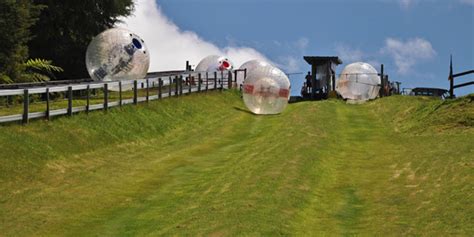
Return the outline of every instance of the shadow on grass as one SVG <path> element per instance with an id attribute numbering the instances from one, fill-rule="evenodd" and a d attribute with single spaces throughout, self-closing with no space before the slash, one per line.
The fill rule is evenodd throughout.
<path id="1" fill-rule="evenodd" d="M 248 110 L 240 108 L 241 107 L 234 106 L 233 108 L 238 111 L 246 113 L 252 115 L 256 115 L 254 114 Z"/>

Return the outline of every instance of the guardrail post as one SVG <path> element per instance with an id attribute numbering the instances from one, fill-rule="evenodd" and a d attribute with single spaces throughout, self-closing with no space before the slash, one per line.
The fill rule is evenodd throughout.
<path id="1" fill-rule="evenodd" d="M 90 107 L 90 85 L 87 85 L 86 94 L 86 113 L 89 113 Z"/>
<path id="2" fill-rule="evenodd" d="M 122 83 L 123 82 L 119 81 L 119 105 L 121 108 L 123 103 L 122 94 Z"/>
<path id="3" fill-rule="evenodd" d="M 133 98 L 133 102 L 136 106 L 138 103 L 138 84 L 137 80 L 134 80 L 134 93 Z"/>
<path id="4" fill-rule="evenodd" d="M 217 72 L 214 72 L 214 90 L 218 89 L 217 88 Z"/>
<path id="5" fill-rule="evenodd" d="M 46 88 L 46 119 L 49 120 L 50 120 L 50 97 L 49 88 Z"/>
<path id="6" fill-rule="evenodd" d="M 106 82 L 104 85 L 104 111 L 107 111 L 108 109 L 108 85 Z"/>
<path id="7" fill-rule="evenodd" d="M 198 73 L 198 92 L 201 92 L 201 86 L 202 82 L 201 73 Z"/>
<path id="8" fill-rule="evenodd" d="M 148 104 L 149 100 L 149 80 L 147 77 L 146 82 L 146 101 Z"/>
<path id="9" fill-rule="evenodd" d="M 28 124 L 29 118 L 29 93 L 28 89 L 26 89 L 24 90 L 23 103 L 23 118 L 22 123 L 24 124 Z"/>
<path id="10" fill-rule="evenodd" d="M 158 81 L 158 99 L 161 99 L 162 97 L 162 86 L 163 82 L 161 78 L 159 78 Z"/>
<path id="11" fill-rule="evenodd" d="M 68 105 L 67 112 L 68 116 L 72 116 L 72 109 L 73 105 L 72 107 L 73 93 L 72 88 L 70 85 L 68 88 Z"/>

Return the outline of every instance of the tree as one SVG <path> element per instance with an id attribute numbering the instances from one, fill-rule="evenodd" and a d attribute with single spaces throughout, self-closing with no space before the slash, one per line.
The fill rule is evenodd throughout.
<path id="1" fill-rule="evenodd" d="M 76 1 L 54 0 L 33 0 L 34 3 L 47 6 L 42 11 L 38 21 L 32 29 L 34 39 L 29 43 L 30 55 L 34 58 L 46 58 L 52 60 L 59 66 L 64 69 L 64 73 L 58 75 L 58 79 L 66 79 L 89 78 L 86 68 L 85 63 L 85 54 L 89 43 L 93 37 L 106 29 L 113 27 L 120 17 L 130 15 L 133 10 L 133 0 L 98 0 Z"/>
<path id="2" fill-rule="evenodd" d="M 24 63 L 28 57 L 28 49 L 27 44 L 30 39 L 30 27 L 36 22 L 41 6 L 37 5 L 33 5 L 31 1 L 27 0 L 0 0 L 0 31 L 2 32 L 0 35 L 0 83 L 11 83 L 20 78 L 25 69 L 25 65 Z"/>

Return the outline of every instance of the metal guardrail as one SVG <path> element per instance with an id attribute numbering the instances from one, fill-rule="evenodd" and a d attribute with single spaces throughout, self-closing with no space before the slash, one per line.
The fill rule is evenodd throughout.
<path id="1" fill-rule="evenodd" d="M 212 90 L 218 90 L 229 89 L 236 85 L 237 77 L 242 74 L 238 73 L 244 71 L 245 76 L 246 70 L 235 70 L 226 72 L 184 72 L 168 73 L 167 76 L 155 77 L 152 72 L 144 79 L 103 82 L 89 82 L 85 83 L 53 86 L 35 87 L 19 89 L 8 89 L 0 90 L 0 97 L 19 96 L 23 98 L 23 112 L 19 114 L 0 116 L 0 123 L 6 123 L 20 121 L 24 124 L 28 123 L 30 119 L 43 118 L 49 119 L 56 116 L 66 115 L 71 116 L 76 113 L 98 110 L 103 110 L 107 111 L 109 108 L 131 104 L 136 104 L 153 100 L 157 100 L 169 97 Z M 55 92 L 66 93 L 67 101 L 67 108 L 64 108 L 52 110 L 50 94 Z M 30 112 L 30 99 L 32 95 L 43 95 L 41 101 L 45 103 L 46 109 L 40 112 Z M 73 107 L 74 93 L 78 91 L 85 92 L 86 97 L 80 100 L 85 100 L 86 105 Z M 103 101 L 99 104 L 91 104 L 91 91 L 100 89 L 103 93 Z M 110 89 L 118 92 L 118 100 L 114 101 L 109 101 L 109 93 Z M 133 98 L 129 99 L 123 99 L 123 93 L 129 89 L 133 90 Z M 139 96 L 139 90 L 145 90 L 146 96 Z"/>

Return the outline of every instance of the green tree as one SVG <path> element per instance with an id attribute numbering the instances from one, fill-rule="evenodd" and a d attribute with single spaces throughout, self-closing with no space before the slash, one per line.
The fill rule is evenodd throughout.
<path id="1" fill-rule="evenodd" d="M 1 0 L 0 5 L 0 83 L 10 83 L 16 81 L 23 73 L 25 69 L 25 65 L 24 63 L 28 57 L 28 50 L 27 43 L 31 38 L 29 28 L 36 22 L 41 6 L 32 4 L 31 0 Z"/>
<path id="2" fill-rule="evenodd" d="M 59 66 L 64 69 L 64 73 L 58 74 L 58 79 L 70 79 L 85 78 L 89 77 L 85 64 L 85 55 L 88 45 L 92 38 L 104 30 L 114 26 L 120 17 L 130 15 L 133 10 L 133 0 L 98 0 L 76 1 L 54 0 L 33 0 L 34 3 L 47 6 L 42 11 L 38 21 L 32 29 L 34 39 L 29 43 L 30 55 L 34 58 L 45 58 L 50 59 Z"/>

